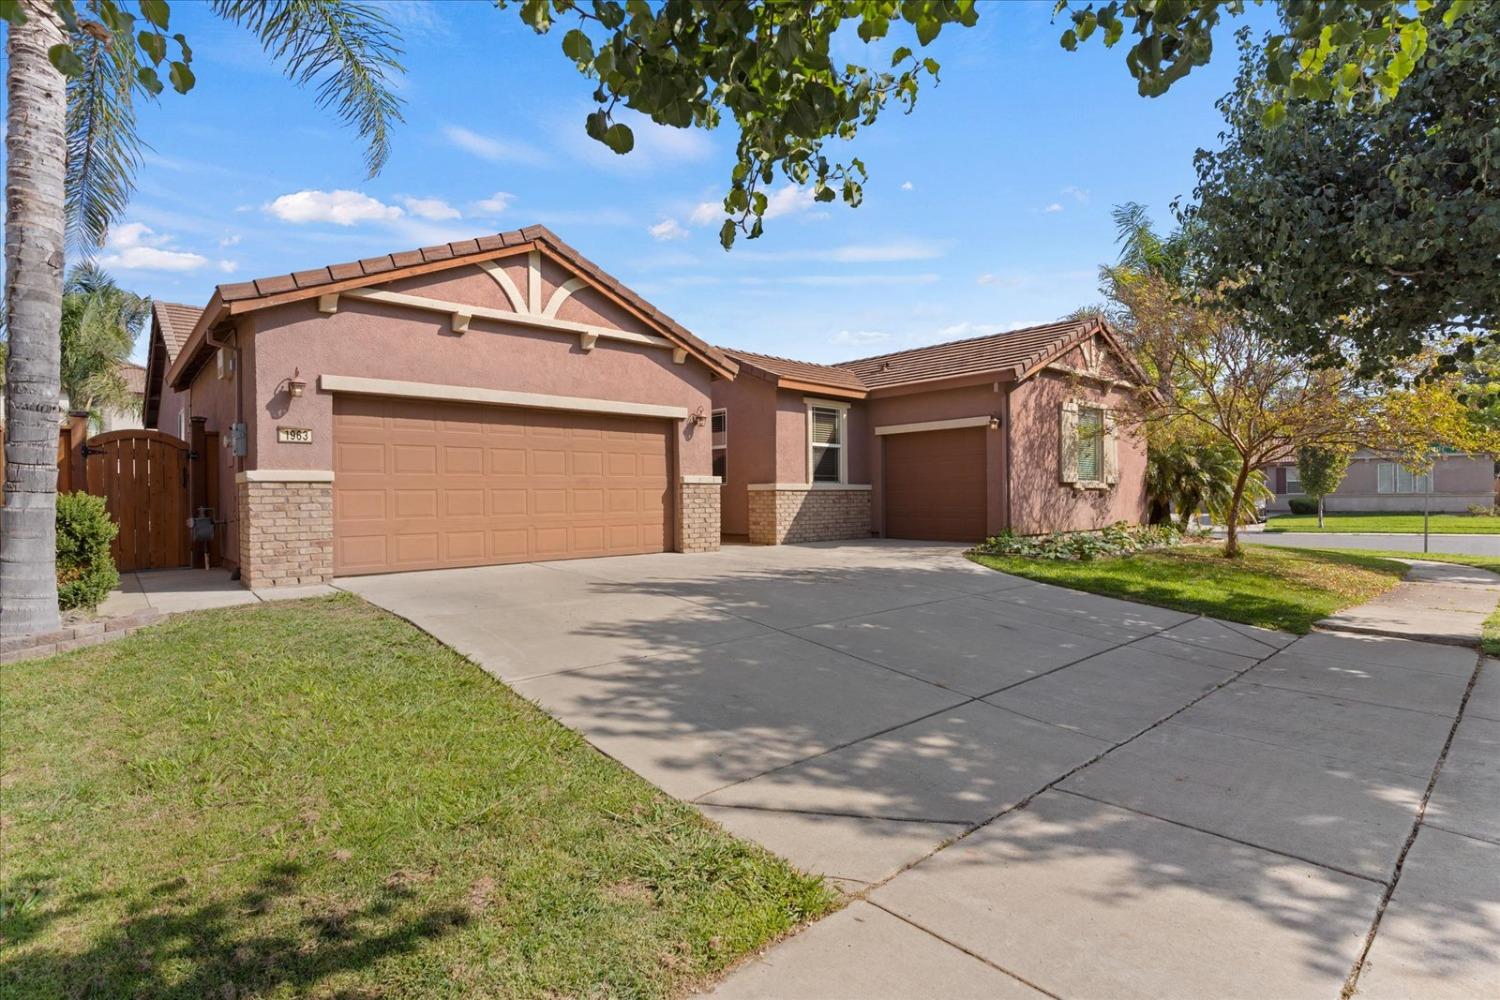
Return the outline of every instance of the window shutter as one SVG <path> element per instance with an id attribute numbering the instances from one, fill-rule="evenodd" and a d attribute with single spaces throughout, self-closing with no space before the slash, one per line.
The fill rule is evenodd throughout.
<path id="1" fill-rule="evenodd" d="M 1119 464 L 1116 429 L 1116 418 L 1114 410 L 1104 410 L 1102 416 L 1103 477 L 1105 483 L 1113 485 L 1119 482 Z"/>
<path id="2" fill-rule="evenodd" d="M 1070 401 L 1061 404 L 1059 427 L 1060 480 L 1064 483 L 1076 483 L 1078 479 L 1077 473 L 1079 454 L 1078 425 L 1078 416 L 1076 403 Z"/>

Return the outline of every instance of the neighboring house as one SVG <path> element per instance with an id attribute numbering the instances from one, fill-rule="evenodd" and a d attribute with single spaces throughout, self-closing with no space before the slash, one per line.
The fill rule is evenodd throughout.
<path id="1" fill-rule="evenodd" d="M 174 390 L 165 384 L 164 375 L 176 359 L 202 313 L 199 307 L 153 300 L 146 369 L 147 387 L 142 406 L 143 426 L 163 431 L 184 440 L 188 439 L 187 393 Z"/>
<path id="2" fill-rule="evenodd" d="M 142 416 L 142 402 L 145 394 L 147 369 L 142 366 L 129 362 L 121 363 L 119 370 L 124 380 L 128 392 L 134 401 L 133 405 L 127 408 L 105 408 L 100 411 L 99 419 L 95 422 L 99 433 L 144 427 Z"/>
<path id="3" fill-rule="evenodd" d="M 764 543 L 876 536 L 973 542 L 1008 530 L 1019 534 L 1097 529 L 1117 521 L 1139 522 L 1145 516 L 1145 442 L 1132 415 L 1139 403 L 1143 378 L 1106 324 L 1092 319 L 1052 324 L 830 365 L 818 365 L 737 350 L 726 352 L 741 365 L 738 378 L 714 384 L 716 458 L 725 485 L 722 502 L 724 532 Z"/>
<path id="4" fill-rule="evenodd" d="M 1353 455 L 1346 475 L 1337 490 L 1325 497 L 1324 510 L 1331 512 L 1353 512 L 1372 511 L 1413 512 L 1422 510 L 1427 501 L 1433 511 L 1462 512 L 1473 506 L 1491 507 L 1495 502 L 1495 457 L 1491 455 L 1446 455 L 1437 459 L 1430 475 L 1414 474 L 1397 462 L 1369 450 L 1362 450 Z M 1276 464 L 1266 469 L 1267 485 L 1275 495 L 1267 504 L 1268 513 L 1286 513 L 1289 509 L 1288 499 L 1303 495 L 1296 463 L 1292 461 Z"/>
<path id="5" fill-rule="evenodd" d="M 148 425 L 185 437 L 193 451 L 191 508 L 210 507 L 221 527 L 214 554 L 253 587 L 322 580 L 332 576 L 665 551 L 711 551 L 725 529 L 764 541 L 877 535 L 978 539 L 993 532 L 1089 528 L 1143 517 L 1144 444 L 1120 413 L 1131 406 L 1139 380 L 1105 325 L 1068 323 L 829 367 L 730 354 L 690 333 L 541 226 L 220 287 L 203 310 L 161 302 L 153 311 L 145 411 Z M 759 493 L 772 497 L 780 520 L 757 533 L 746 521 Z"/>

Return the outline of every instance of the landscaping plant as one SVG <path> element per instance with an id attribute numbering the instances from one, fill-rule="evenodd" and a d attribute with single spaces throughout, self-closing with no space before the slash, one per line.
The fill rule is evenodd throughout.
<path id="1" fill-rule="evenodd" d="M 60 609 L 93 611 L 118 584 L 120 579 L 109 547 L 120 529 L 109 516 L 104 498 L 79 491 L 58 495 L 56 519 L 56 571 Z"/>
<path id="2" fill-rule="evenodd" d="M 991 537 L 975 549 L 977 554 L 1055 561 L 1086 561 L 1117 556 L 1179 544 L 1183 539 L 1184 533 L 1171 523 L 1139 526 L 1118 522 L 1096 532 L 1059 532 L 1036 536 L 1020 536 L 1009 533 Z"/>
<path id="3" fill-rule="evenodd" d="M 1352 453 L 1346 448 L 1322 448 L 1310 445 L 1304 445 L 1298 449 L 1296 458 L 1302 490 L 1306 496 L 1314 501 L 1314 511 L 1306 511 L 1291 507 L 1294 513 L 1317 513 L 1319 529 L 1324 527 L 1324 497 L 1336 490 L 1346 475 Z"/>

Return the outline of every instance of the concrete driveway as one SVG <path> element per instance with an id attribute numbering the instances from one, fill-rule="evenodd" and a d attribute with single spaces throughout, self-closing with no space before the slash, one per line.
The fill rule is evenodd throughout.
<path id="1" fill-rule="evenodd" d="M 735 832 L 835 881 L 855 898 L 846 908 L 738 970 L 718 988 L 723 997 L 1336 996 L 1357 967 L 1359 996 L 1500 994 L 1500 682 L 1485 674 L 1456 738 L 1455 722 L 1477 669 L 1473 651 L 1352 635 L 1289 636 L 1045 586 L 978 568 L 947 546 L 869 542 L 618 558 L 347 579 L 339 584 L 420 625 L 588 737 L 598 747 Z M 1428 792 L 1451 737 L 1444 779 Z"/>

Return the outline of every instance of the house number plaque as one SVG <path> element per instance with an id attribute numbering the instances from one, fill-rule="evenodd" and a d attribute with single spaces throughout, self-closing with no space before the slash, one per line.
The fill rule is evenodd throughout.
<path id="1" fill-rule="evenodd" d="M 277 439 L 279 443 L 306 444 L 313 444 L 313 432 L 311 428 L 277 426 Z"/>

